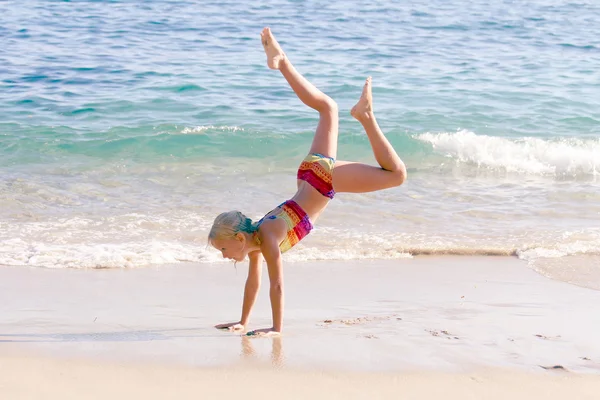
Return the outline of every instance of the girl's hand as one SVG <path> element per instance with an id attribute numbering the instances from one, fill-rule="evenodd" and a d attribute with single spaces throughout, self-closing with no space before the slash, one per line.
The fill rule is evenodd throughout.
<path id="1" fill-rule="evenodd" d="M 282 334 L 273 328 L 266 328 L 264 329 L 260 329 L 251 331 L 246 333 L 246 336 L 265 337 L 269 337 L 278 336 Z"/>
<path id="2" fill-rule="evenodd" d="M 231 322 L 233 323 L 228 323 L 216 325 L 215 328 L 223 330 L 234 331 L 244 331 L 246 327 L 239 322 Z"/>

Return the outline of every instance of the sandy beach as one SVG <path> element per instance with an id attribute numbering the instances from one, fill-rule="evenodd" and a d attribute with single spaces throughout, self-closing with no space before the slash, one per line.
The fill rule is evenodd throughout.
<path id="1" fill-rule="evenodd" d="M 600 400 L 600 18 L 600 1 L 343 1 L 19 1 L 0 2 L 0 400 L 281 399 Z M 292 215 L 283 244 L 284 304 L 283 335 L 270 339 L 217 330 L 214 325 L 239 322 L 248 264 L 226 262 L 260 246 L 267 256 L 269 240 L 282 233 L 266 214 L 291 198 L 306 211 L 315 229 L 289 252 L 284 252 L 309 230 Z M 248 330 L 272 327 L 267 266 Z M 244 233 L 242 244 L 209 235 L 214 225 L 222 233 Z M 215 223 L 216 216 L 236 209 L 245 216 L 235 222 Z M 333 200 L 328 204 L 307 185 Z"/>
<path id="2" fill-rule="evenodd" d="M 300 398 L 308 395 L 326 398 L 360 398 L 420 394 L 419 399 L 445 394 L 446 398 L 517 398 L 543 394 L 546 399 L 577 393 L 577 399 L 600 392 L 600 347 L 598 339 L 600 292 L 548 279 L 527 268 L 524 262 L 508 257 L 423 257 L 389 261 L 287 263 L 286 268 L 286 307 L 284 336 L 274 339 L 252 339 L 213 329 L 214 324 L 237 319 L 247 266 L 223 263 L 200 265 L 185 264 L 126 270 L 88 270 L 5 267 L 0 269 L 2 379 L 0 389 L 9 398 L 38 398 L 42 393 L 63 398 L 130 398 L 132 392 L 151 398 L 165 398 L 176 389 L 180 398 L 217 395 Z M 266 327 L 270 322 L 267 285 L 263 285 L 250 328 Z"/>

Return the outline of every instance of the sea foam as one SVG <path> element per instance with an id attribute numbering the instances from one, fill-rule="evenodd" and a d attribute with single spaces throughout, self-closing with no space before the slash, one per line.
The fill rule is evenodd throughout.
<path id="1" fill-rule="evenodd" d="M 510 138 L 479 135 L 467 130 L 462 130 L 452 133 L 433 133 L 429 132 L 413 136 L 415 139 L 431 144 L 434 151 L 459 162 L 473 164 L 482 168 L 497 169 L 516 173 L 557 176 L 557 177 L 600 176 L 600 139 L 583 139 L 575 138 L 543 139 L 530 137 L 518 138 Z"/>

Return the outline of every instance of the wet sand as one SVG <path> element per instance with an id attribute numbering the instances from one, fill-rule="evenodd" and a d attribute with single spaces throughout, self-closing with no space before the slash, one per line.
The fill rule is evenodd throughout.
<path id="1" fill-rule="evenodd" d="M 226 264 L 202 265 L 174 265 L 128 270 L 56 270 L 16 267 L 0 267 L 0 352 L 3 369 L 0 391 L 35 397 L 34 389 L 77 394 L 87 388 L 95 394 L 127 399 L 129 389 L 159 396 L 182 386 L 181 397 L 215 393 L 224 385 L 234 397 L 237 384 L 255 386 L 257 396 L 276 379 L 279 390 L 287 390 L 286 399 L 302 393 L 293 388 L 305 385 L 310 376 L 309 390 L 329 398 L 351 391 L 355 397 L 373 395 L 374 384 L 382 397 L 387 393 L 435 395 L 445 392 L 447 398 L 504 398 L 488 396 L 544 393 L 549 399 L 564 393 L 583 399 L 591 388 L 600 390 L 600 345 L 598 340 L 600 292 L 548 279 L 527 268 L 525 263 L 510 257 L 422 257 L 392 261 L 287 263 L 285 267 L 286 306 L 284 335 L 277 339 L 252 339 L 214 329 L 213 325 L 238 319 L 247 266 Z M 267 274 L 249 328 L 267 327 L 270 323 Z M 117 379 L 122 386 L 95 388 L 101 382 Z"/>

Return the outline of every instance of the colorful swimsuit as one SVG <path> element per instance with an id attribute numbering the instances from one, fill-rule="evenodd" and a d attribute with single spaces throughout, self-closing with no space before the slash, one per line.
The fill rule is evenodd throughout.
<path id="1" fill-rule="evenodd" d="M 301 240 L 310 233 L 313 227 L 306 212 L 293 200 L 287 200 L 269 213 L 258 222 L 259 227 L 266 219 L 273 219 L 280 218 L 284 220 L 287 226 L 287 233 L 286 238 L 278 245 L 282 254 L 294 246 Z M 335 161 L 334 159 L 317 153 L 311 153 L 302 162 L 298 170 L 297 179 L 306 181 L 324 196 L 333 199 L 335 192 L 332 185 L 332 173 Z"/>
<path id="2" fill-rule="evenodd" d="M 284 220 L 287 226 L 287 233 L 286 237 L 279 245 L 281 253 L 283 253 L 289 250 L 307 235 L 311 231 L 313 227 L 306 212 L 293 200 L 287 200 L 269 213 L 259 221 L 259 227 L 265 219 L 273 219 L 280 218 Z"/>

